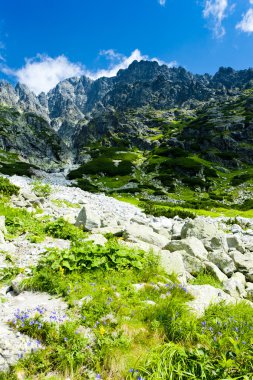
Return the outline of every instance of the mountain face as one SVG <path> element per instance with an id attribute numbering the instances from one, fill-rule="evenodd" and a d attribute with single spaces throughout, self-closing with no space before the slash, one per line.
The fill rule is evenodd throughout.
<path id="1" fill-rule="evenodd" d="M 159 193 L 158 184 L 162 184 L 164 192 L 175 188 L 175 182 L 191 186 L 209 187 L 220 174 L 215 172 L 217 167 L 224 171 L 247 170 L 253 163 L 253 114 L 252 107 L 253 69 L 236 71 L 231 68 L 222 68 L 214 75 L 195 75 L 181 67 L 173 68 L 147 61 L 135 61 L 125 70 L 120 70 L 114 78 L 100 78 L 94 81 L 85 77 L 65 79 L 47 94 L 43 93 L 37 96 L 24 85 L 18 83 L 15 88 L 5 81 L 0 81 L 0 145 L 2 150 L 19 155 L 28 162 L 42 166 L 53 164 L 64 166 L 69 160 L 82 166 L 79 172 L 70 175 L 81 180 L 86 175 L 94 187 L 94 168 L 86 168 L 93 162 L 98 173 L 111 175 L 130 174 L 138 182 L 134 172 L 140 170 L 151 179 L 152 185 Z M 115 166 L 123 156 L 123 162 L 115 171 Z M 104 162 L 114 166 L 109 168 L 104 166 Z M 117 154 L 117 150 L 129 153 Z M 197 158 L 203 163 L 195 162 Z M 136 157 L 138 164 L 133 163 Z M 145 190 L 147 185 L 142 183 Z M 193 178 L 192 184 L 188 181 Z"/>
<path id="2" fill-rule="evenodd" d="M 169 68 L 165 65 L 161 66 L 156 62 L 143 61 L 139 62 L 135 61 L 125 70 L 120 70 L 115 78 L 103 78 L 93 81 L 83 76 L 79 78 L 71 78 L 61 82 L 47 94 L 42 93 L 38 97 L 34 94 L 24 85 L 19 84 L 14 88 L 6 82 L 0 81 L 0 102 L 24 111 L 33 112 L 45 118 L 66 142 L 70 144 L 77 123 L 81 120 L 92 117 L 93 113 L 97 114 L 112 108 L 116 110 L 124 110 L 140 108 L 146 106 L 158 109 L 166 109 L 178 107 L 194 108 L 202 102 L 206 102 L 211 99 L 226 98 L 240 94 L 241 90 L 251 86 L 253 79 L 253 69 L 238 71 L 228 68 L 222 68 L 213 76 L 207 75 L 195 75 L 182 68 Z"/>

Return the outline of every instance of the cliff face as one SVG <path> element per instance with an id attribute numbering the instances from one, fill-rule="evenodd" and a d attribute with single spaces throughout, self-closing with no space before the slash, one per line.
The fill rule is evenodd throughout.
<path id="1" fill-rule="evenodd" d="M 115 147 L 119 143 L 129 147 L 136 146 L 141 149 L 151 149 L 162 143 L 168 146 L 179 146 L 190 151 L 196 151 L 196 145 L 202 155 L 217 161 L 218 156 L 213 157 L 213 149 L 216 148 L 221 151 L 232 149 L 242 158 L 251 154 L 251 112 L 243 112 L 238 108 L 250 109 L 252 99 L 247 92 L 253 85 L 253 69 L 237 71 L 230 68 L 222 68 L 214 75 L 195 75 L 181 67 L 169 68 L 156 62 L 143 61 L 139 62 L 135 61 L 125 70 L 120 70 L 114 78 L 103 78 L 93 81 L 85 76 L 67 79 L 61 82 L 47 94 L 43 93 L 37 96 L 24 85 L 18 83 L 15 88 L 5 81 L 0 81 L 0 104 L 2 104 L 2 126 L 1 145 L 3 149 L 11 150 L 20 154 L 31 161 L 36 161 L 37 158 L 60 162 L 65 160 L 67 155 L 74 155 L 77 162 L 82 161 L 82 154 L 86 146 L 99 142 Z M 185 114 L 191 118 L 191 123 L 184 121 Z M 237 114 L 230 112 L 233 107 L 237 110 Z M 65 145 L 69 146 L 68 154 Z M 181 128 L 176 128 L 178 122 Z M 160 138 L 155 137 L 160 133 Z M 155 128 L 159 133 L 155 134 Z"/>

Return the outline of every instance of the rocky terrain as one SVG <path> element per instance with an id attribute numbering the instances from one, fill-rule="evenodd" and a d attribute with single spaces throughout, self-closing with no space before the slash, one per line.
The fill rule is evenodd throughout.
<path id="1" fill-rule="evenodd" d="M 191 311 L 199 317 L 203 316 L 207 308 L 212 304 L 223 301 L 227 304 L 235 304 L 244 298 L 250 306 L 253 293 L 253 219 L 238 218 L 236 224 L 229 218 L 211 218 L 199 217 L 193 220 L 189 219 L 159 217 L 155 217 L 144 214 L 139 208 L 103 195 L 85 192 L 78 188 L 52 184 L 56 182 L 55 175 L 47 175 L 46 182 L 51 184 L 50 196 L 37 196 L 33 186 L 34 182 L 30 178 L 16 176 L 10 177 L 10 182 L 20 188 L 19 193 L 11 197 L 10 204 L 14 209 L 26 209 L 29 213 L 33 213 L 38 220 L 47 217 L 52 221 L 62 217 L 67 221 L 85 229 L 88 233 L 86 239 L 104 247 L 109 235 L 119 237 L 119 244 L 135 249 L 142 249 L 147 256 L 151 252 L 158 256 L 162 267 L 167 276 L 176 275 L 180 283 L 194 298 L 187 303 Z M 70 249 L 71 240 L 47 237 L 41 242 L 33 242 L 26 233 L 10 239 L 5 226 L 5 217 L 1 216 L 0 266 L 2 275 L 11 268 L 19 268 L 20 274 L 9 282 L 3 281 L 1 286 L 0 323 L 0 371 L 5 371 L 27 353 L 45 349 L 39 339 L 34 339 L 15 330 L 15 325 L 20 321 L 31 320 L 39 313 L 42 317 L 41 323 L 48 321 L 58 324 L 66 321 L 69 317 L 68 307 L 65 302 L 43 293 L 24 290 L 23 282 L 32 275 L 32 270 L 47 253 L 48 248 L 63 250 Z M 194 280 L 200 273 L 208 273 L 220 284 L 219 288 L 208 285 L 194 285 Z M 138 292 L 144 287 L 145 283 L 138 283 L 132 285 Z M 88 328 L 86 333 L 89 338 L 90 331 Z M 150 301 L 151 305 L 155 305 L 155 301 Z"/>
<path id="2" fill-rule="evenodd" d="M 253 69 L 238 71 L 223 67 L 214 75 L 194 75 L 181 68 L 169 68 L 154 62 L 132 62 L 128 69 L 119 71 L 116 77 L 91 80 L 85 77 L 66 79 L 47 94 L 34 95 L 25 85 L 17 84 L 15 88 L 6 82 L 0 82 L 0 380 L 81 379 L 152 379 L 167 380 L 166 373 L 174 374 L 171 379 L 187 379 L 190 371 L 193 379 L 249 379 L 252 374 L 253 274 L 253 204 L 252 199 L 253 177 L 252 159 L 253 139 Z"/>

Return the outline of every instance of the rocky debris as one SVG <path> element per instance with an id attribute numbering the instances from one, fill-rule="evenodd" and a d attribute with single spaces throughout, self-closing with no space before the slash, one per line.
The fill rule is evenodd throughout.
<path id="1" fill-rule="evenodd" d="M 220 249 L 226 252 L 228 251 L 228 248 L 225 236 L 219 229 L 217 223 L 207 219 L 207 220 L 203 218 L 199 218 L 193 221 L 190 221 L 183 226 L 181 234 L 182 239 L 189 237 L 194 237 L 200 239 L 203 243 L 205 247 L 208 251 L 218 250 Z"/>
<path id="2" fill-rule="evenodd" d="M 160 259 L 162 267 L 163 267 L 167 274 L 171 275 L 172 274 L 176 274 L 181 284 L 186 284 L 187 282 L 187 274 L 183 258 L 183 256 L 180 252 L 180 251 L 171 252 L 166 250 L 162 250 L 160 253 Z"/>
<path id="3" fill-rule="evenodd" d="M 15 364 L 20 358 L 29 353 L 43 348 L 40 341 L 32 339 L 29 337 L 14 330 L 9 324 L 10 320 L 15 325 L 20 318 L 34 318 L 35 315 L 40 315 L 43 321 L 58 323 L 63 323 L 67 318 L 66 314 L 67 306 L 62 300 L 50 296 L 45 293 L 40 293 L 24 292 L 14 297 L 10 292 L 4 295 L 5 301 L 6 302 L 0 303 L 0 371 L 7 371 L 11 365 Z"/>
<path id="4" fill-rule="evenodd" d="M 203 260 L 207 259 L 208 253 L 205 248 L 202 242 L 202 241 L 197 238 L 192 236 L 193 237 L 188 237 L 184 239 L 180 240 L 173 240 L 165 247 L 168 249 L 173 252 L 174 251 L 178 251 L 183 250 L 188 254 L 201 260 Z"/>
<path id="5" fill-rule="evenodd" d="M 242 273 L 238 272 L 234 272 L 236 273 L 233 273 L 232 277 L 223 282 L 224 288 L 224 290 L 228 293 L 233 297 L 238 298 L 245 298 L 247 295 L 247 293 L 245 289 L 246 285 L 246 281 L 245 277 Z"/>
<path id="6" fill-rule="evenodd" d="M 101 220 L 99 216 L 91 207 L 87 206 L 85 207 L 83 207 L 78 216 L 75 224 L 77 227 L 81 226 L 86 230 L 91 231 L 95 228 L 100 228 L 101 226 Z"/>
<path id="7" fill-rule="evenodd" d="M 210 285 L 188 285 L 187 288 L 188 292 L 194 297 L 194 300 L 188 302 L 188 305 L 193 312 L 195 312 L 198 317 L 202 316 L 207 308 L 212 304 L 216 304 L 221 302 L 225 302 L 226 304 L 231 303 L 235 304 L 237 300 L 220 289 L 214 287 Z"/>
<path id="8" fill-rule="evenodd" d="M 133 224 L 126 225 L 125 228 L 126 239 L 131 241 L 132 238 L 143 241 L 149 244 L 156 246 L 160 248 L 164 248 L 168 243 L 168 239 L 164 236 L 154 232 L 152 228 L 144 225 L 140 225 L 136 223 L 131 223 Z"/>

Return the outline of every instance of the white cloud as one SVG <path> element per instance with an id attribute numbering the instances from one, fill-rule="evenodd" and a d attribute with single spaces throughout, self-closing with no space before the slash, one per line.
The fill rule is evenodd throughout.
<path id="1" fill-rule="evenodd" d="M 43 91 L 46 92 L 53 88 L 61 81 L 70 77 L 84 75 L 94 80 L 104 76 L 105 77 L 114 77 L 120 69 L 126 69 L 134 61 L 148 60 L 150 58 L 146 55 L 142 55 L 141 50 L 136 49 L 127 57 L 111 49 L 109 50 L 100 51 L 99 55 L 104 56 L 110 61 L 108 69 L 102 69 L 95 71 L 88 70 L 78 63 L 73 63 L 68 60 L 68 58 L 63 55 L 54 58 L 44 55 L 37 55 L 36 58 L 27 59 L 25 64 L 22 68 L 15 70 L 3 65 L 0 68 L 1 71 L 8 75 L 13 76 L 20 82 L 26 85 L 36 94 L 38 94 Z M 160 65 L 165 64 L 170 67 L 175 66 L 176 62 L 175 61 L 167 63 L 156 58 L 152 58 L 149 60 L 158 62 Z"/>
<path id="2" fill-rule="evenodd" d="M 104 55 L 110 58 L 111 64 L 110 64 L 108 69 L 103 69 L 96 71 L 89 71 L 87 70 L 85 74 L 92 79 L 97 79 L 100 77 L 111 77 L 116 76 L 117 72 L 121 69 L 126 69 L 132 62 L 136 60 L 138 61 L 150 59 L 147 55 L 142 55 L 139 49 L 135 49 L 130 55 L 129 57 L 122 55 L 118 53 L 113 50 L 109 50 L 100 52 L 100 55 Z"/>
<path id="3" fill-rule="evenodd" d="M 56 57 L 55 59 L 48 56 L 42 55 L 37 55 L 37 57 L 32 59 L 27 59 L 25 65 L 21 68 L 17 70 L 13 70 L 7 67 L 2 68 L 2 70 L 5 74 L 15 76 L 19 82 L 27 85 L 36 95 L 43 91 L 47 92 L 54 87 L 55 87 L 58 82 L 69 77 L 82 75 L 84 72 L 82 65 L 76 63 L 72 63 L 63 55 Z"/>
<path id="4" fill-rule="evenodd" d="M 161 6 L 165 6 L 166 2 L 166 0 L 158 0 L 158 1 Z"/>
<path id="5" fill-rule="evenodd" d="M 212 20 L 214 33 L 215 37 L 219 38 L 223 36 L 226 32 L 225 29 L 222 24 L 224 17 L 225 19 L 227 9 L 228 7 L 228 0 L 206 0 L 204 9 L 203 14 L 205 18 L 211 18 Z"/>
<path id="6" fill-rule="evenodd" d="M 246 12 L 248 13 L 244 14 L 242 19 L 236 26 L 236 28 L 242 30 L 240 31 L 251 33 L 253 32 L 253 9 L 251 8 Z M 252 0 L 249 2 L 253 4 L 253 0 Z"/>

